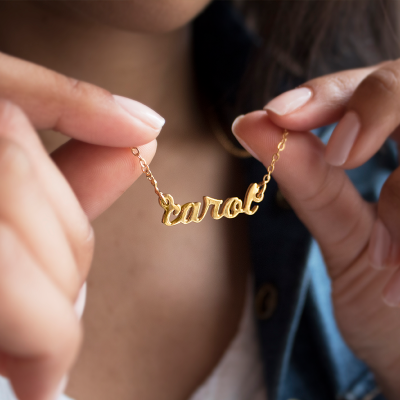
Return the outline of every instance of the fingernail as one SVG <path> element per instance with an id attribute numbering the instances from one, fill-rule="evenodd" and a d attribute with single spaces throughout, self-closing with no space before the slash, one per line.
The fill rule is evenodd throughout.
<path id="1" fill-rule="evenodd" d="M 59 398 L 64 392 L 67 386 L 68 381 L 68 377 L 69 376 L 65 375 L 60 382 L 57 388 L 51 397 L 47 398 L 50 400 L 59 400 Z"/>
<path id="2" fill-rule="evenodd" d="M 245 149 L 256 159 L 259 161 L 260 161 L 258 157 L 255 153 L 245 141 L 237 135 L 236 130 L 238 123 L 243 117 L 244 119 L 244 115 L 239 115 L 234 121 L 232 125 L 232 132 L 238 141 L 242 146 Z"/>
<path id="3" fill-rule="evenodd" d="M 75 312 L 80 320 L 83 314 L 86 302 L 87 286 L 86 282 L 85 282 L 80 290 L 76 302 L 75 300 L 74 308 Z"/>
<path id="4" fill-rule="evenodd" d="M 334 166 L 342 166 L 346 161 L 360 130 L 361 125 L 360 120 L 356 112 L 352 111 L 348 111 L 340 121 L 333 132 L 326 149 L 325 158 L 328 163 Z"/>
<path id="5" fill-rule="evenodd" d="M 388 230 L 379 217 L 375 223 L 372 232 L 368 250 L 369 261 L 372 267 L 377 269 L 381 269 L 385 267 L 388 261 L 390 255 L 392 244 L 392 240 L 390 234 Z"/>
<path id="6" fill-rule="evenodd" d="M 165 119 L 155 112 L 155 111 L 141 103 L 131 99 L 117 95 L 113 95 L 114 98 L 118 105 L 119 105 L 127 112 L 132 116 L 139 119 L 146 124 L 157 130 L 161 130 L 161 129 L 165 123 Z"/>
<path id="7" fill-rule="evenodd" d="M 291 90 L 286 92 L 278 96 L 269 102 L 264 108 L 266 110 L 282 116 L 290 113 L 298 109 L 302 106 L 307 103 L 312 96 L 312 92 L 309 88 L 304 87 Z"/>

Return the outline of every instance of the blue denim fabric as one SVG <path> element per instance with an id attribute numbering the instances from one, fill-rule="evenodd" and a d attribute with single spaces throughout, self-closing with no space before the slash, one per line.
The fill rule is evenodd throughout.
<path id="1" fill-rule="evenodd" d="M 367 366 L 355 357 L 344 342 L 339 332 L 333 315 L 330 294 L 330 283 L 318 245 L 292 211 L 279 208 L 275 201 L 277 189 L 276 183 L 272 181 L 268 188 L 265 199 L 256 215 L 249 220 L 250 228 L 250 239 L 255 282 L 255 292 L 266 283 L 274 285 L 277 290 L 278 298 L 276 309 L 270 318 L 258 321 L 258 326 L 268 394 L 268 400 L 286 400 L 290 399 L 307 400 L 373 400 L 383 399 Z M 397 165 L 397 157 L 393 144 L 388 141 L 372 159 L 361 167 L 348 172 L 349 177 L 366 200 L 373 201 L 377 199 L 381 188 L 388 175 Z M 250 159 L 246 164 L 248 182 L 257 181 L 264 171 L 264 167 L 256 161 Z M 318 136 L 326 142 L 333 129 L 333 125 L 317 131 Z"/>

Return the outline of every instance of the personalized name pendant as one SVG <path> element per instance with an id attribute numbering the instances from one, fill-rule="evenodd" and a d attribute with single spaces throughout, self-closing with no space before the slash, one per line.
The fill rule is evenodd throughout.
<path id="1" fill-rule="evenodd" d="M 159 198 L 159 203 L 164 210 L 161 222 L 167 226 L 173 226 L 179 224 L 187 224 L 193 222 L 197 223 L 202 221 L 210 208 L 213 208 L 210 212 L 213 219 L 220 219 L 223 217 L 231 219 L 242 213 L 249 215 L 255 214 L 259 207 L 258 205 L 253 205 L 253 203 L 260 203 L 264 198 L 264 194 L 273 172 L 275 168 L 275 163 L 280 159 L 280 152 L 284 150 L 287 140 L 288 132 L 285 128 L 282 138 L 277 147 L 277 152 L 273 155 L 271 163 L 267 169 L 267 173 L 263 178 L 262 183 L 252 183 L 248 188 L 243 201 L 236 197 L 229 198 L 225 201 L 219 200 L 206 196 L 203 197 L 203 204 L 200 202 L 191 202 L 183 205 L 175 204 L 173 197 L 169 194 L 164 194 L 158 189 L 158 185 L 148 165 L 137 148 L 131 148 L 132 154 L 138 158 L 143 172 L 154 188 L 155 192 Z"/>
<path id="2" fill-rule="evenodd" d="M 253 183 L 248 187 L 245 197 L 244 202 L 237 197 L 228 198 L 224 202 L 207 196 L 203 196 L 203 205 L 201 209 L 201 202 L 191 202 L 183 205 L 175 204 L 173 197 L 169 194 L 164 194 L 165 202 L 160 200 L 160 205 L 164 208 L 164 213 L 162 217 L 162 222 L 167 226 L 173 226 L 179 224 L 187 224 L 193 222 L 198 223 L 202 221 L 212 206 L 211 216 L 215 219 L 220 219 L 224 217 L 232 219 L 242 213 L 249 215 L 253 215 L 258 210 L 259 206 L 257 205 L 252 206 L 252 202 L 259 203 L 263 200 L 267 184 L 263 182 L 261 184 Z M 170 219 L 175 216 L 173 220 Z"/>

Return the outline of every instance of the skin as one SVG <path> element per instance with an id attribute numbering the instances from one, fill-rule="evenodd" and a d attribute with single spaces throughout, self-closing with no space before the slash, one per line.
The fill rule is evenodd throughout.
<path id="1" fill-rule="evenodd" d="M 160 147 L 152 166 L 160 185 L 181 201 L 199 201 L 204 193 L 222 199 L 245 192 L 233 162 L 207 130 L 195 96 L 190 58 L 190 21 L 208 1 L 162 0 L 156 2 L 72 2 L 67 4 L 4 2 L 0 3 L 0 49 L 16 57 L 0 54 L 0 164 L 0 210 L 0 373 L 9 377 L 20 400 L 52 400 L 65 373 L 71 374 L 67 394 L 80 399 L 186 399 L 213 369 L 235 333 L 242 309 L 247 274 L 248 256 L 244 219 L 214 221 L 210 218 L 198 224 L 168 228 L 159 223 L 162 211 L 148 182 L 142 178 L 138 163 L 126 147 L 139 146 L 147 162 L 155 155 L 156 137 Z M 235 126 L 235 134 L 267 165 L 281 135 L 281 127 L 288 127 L 292 133 L 274 175 L 287 199 L 321 245 L 333 283 L 333 297 L 337 321 L 349 346 L 374 369 L 388 399 L 399 398 L 398 376 L 400 360 L 398 309 L 388 307 L 380 298 L 384 286 L 397 283 L 393 270 L 372 270 L 367 250 L 377 213 L 387 226 L 393 238 L 397 238 L 396 172 L 390 177 L 376 209 L 362 201 L 342 169 L 357 166 L 371 156 L 398 125 L 398 120 L 372 137 L 373 122 L 396 111 L 399 84 L 386 91 L 371 74 L 388 67 L 384 64 L 371 69 L 344 72 L 305 83 L 314 93 L 309 103 L 290 115 L 281 116 L 261 110 L 241 118 Z M 324 146 L 307 130 L 339 120 L 349 108 L 362 116 L 362 131 L 344 166 L 332 167 L 325 160 Z M 144 102 L 168 120 L 162 134 L 123 113 L 110 96 L 110 92 Z M 80 355 L 76 360 L 83 333 L 72 307 L 91 266 L 88 303 L 84 318 L 85 337 Z M 47 130 L 42 136 L 49 147 L 55 147 L 65 140 L 52 129 L 75 139 L 51 155 L 59 171 L 41 146 L 34 129 Z M 97 244 L 93 259 L 93 234 L 88 221 L 98 217 L 93 224 Z M 400 69 L 397 63 L 389 63 L 395 77 Z M 232 176 L 238 177 L 236 187 L 231 186 Z M 96 85 L 78 83 L 67 76 Z M 126 189 L 126 194 L 110 207 Z M 42 69 L 39 64 L 58 72 Z"/>

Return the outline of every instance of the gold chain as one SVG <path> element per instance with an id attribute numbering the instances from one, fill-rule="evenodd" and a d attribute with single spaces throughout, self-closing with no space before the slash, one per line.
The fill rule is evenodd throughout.
<path id="1" fill-rule="evenodd" d="M 162 221 L 165 225 L 170 226 L 180 223 L 186 224 L 192 222 L 200 222 L 204 217 L 209 207 L 213 205 L 212 218 L 219 219 L 223 217 L 234 218 L 240 213 L 245 213 L 252 216 L 257 210 L 258 206 L 251 207 L 252 202 L 260 203 L 264 197 L 264 193 L 274 171 L 276 162 L 280 159 L 280 154 L 285 148 L 289 132 L 285 128 L 282 138 L 277 147 L 277 152 L 273 155 L 272 160 L 267 169 L 267 174 L 265 174 L 261 183 L 254 183 L 250 185 L 247 191 L 244 203 L 237 197 L 227 199 L 224 203 L 220 200 L 215 199 L 205 196 L 203 210 L 200 215 L 200 207 L 201 203 L 187 203 L 182 206 L 174 203 L 173 197 L 169 194 L 164 195 L 158 188 L 157 182 L 144 158 L 142 157 L 138 148 L 131 148 L 132 154 L 138 158 L 142 171 L 153 186 L 158 197 L 160 205 L 165 210 Z M 172 215 L 178 216 L 174 220 L 170 221 Z M 219 213 L 219 209 L 222 204 L 222 213 Z"/>
<path id="2" fill-rule="evenodd" d="M 141 166 L 142 171 L 145 175 L 146 177 L 154 187 L 155 191 L 159 198 L 159 200 L 162 204 L 166 205 L 168 202 L 164 196 L 164 195 L 158 188 L 157 182 L 148 165 L 143 157 L 142 157 L 138 148 L 131 148 L 132 154 L 138 158 Z"/>
<path id="3" fill-rule="evenodd" d="M 289 133 L 286 128 L 283 133 L 283 135 L 282 139 L 278 145 L 277 147 L 278 151 L 273 155 L 272 160 L 270 164 L 267 169 L 267 173 L 263 178 L 263 184 L 266 185 L 268 184 L 271 178 L 271 175 L 274 171 L 276 162 L 279 160 L 280 156 L 280 152 L 284 150 L 286 145 L 287 139 Z"/>

